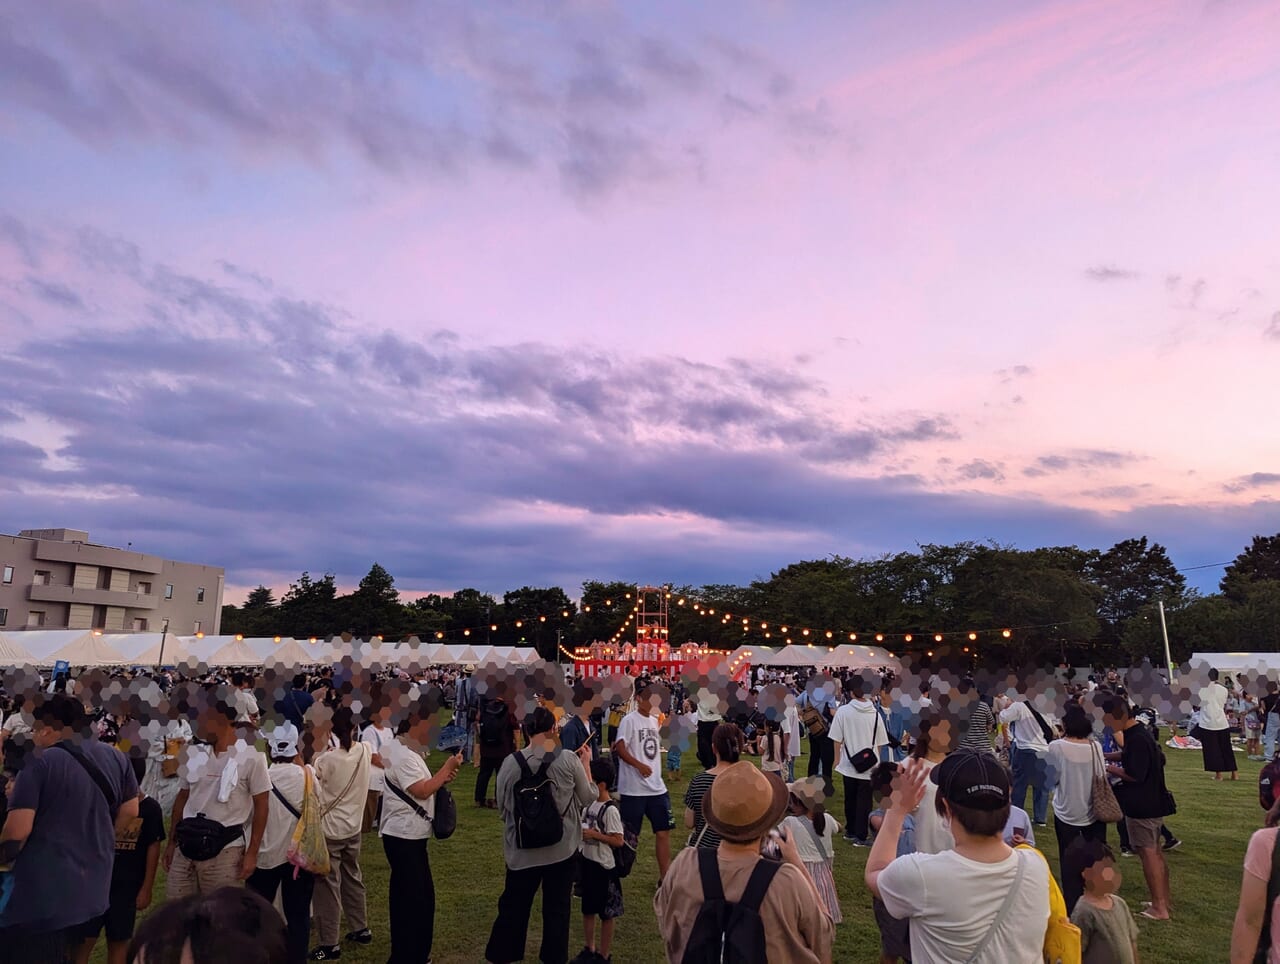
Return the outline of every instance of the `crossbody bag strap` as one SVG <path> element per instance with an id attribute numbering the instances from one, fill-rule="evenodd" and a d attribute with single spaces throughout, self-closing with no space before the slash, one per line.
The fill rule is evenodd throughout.
<path id="1" fill-rule="evenodd" d="M 301 819 L 301 812 L 290 803 L 280 790 L 278 786 L 272 785 L 272 792 L 282 804 L 292 815 L 296 819 Z"/>
<path id="2" fill-rule="evenodd" d="M 985 949 L 1005 918 L 1023 879 L 1026 860 L 1019 851 L 1015 850 L 1017 856 L 1018 866 L 1012 885 L 1006 894 L 998 912 L 980 943 L 977 944 L 965 964 L 973 964 Z"/>
<path id="3" fill-rule="evenodd" d="M 342 793 L 335 798 L 328 808 L 323 809 L 321 815 L 323 817 L 328 815 L 346 795 L 354 784 L 355 779 L 359 773 L 359 764 L 357 763 L 347 784 Z M 362 741 L 359 746 L 367 746 Z"/>
<path id="4" fill-rule="evenodd" d="M 812 839 L 822 860 L 830 865 L 832 858 L 827 855 L 826 850 L 823 844 L 823 838 L 817 832 L 811 819 L 801 817 L 797 818 L 802 822 Z"/>
<path id="5" fill-rule="evenodd" d="M 75 759 L 91 778 L 101 791 L 108 806 L 109 813 L 114 821 L 121 804 L 115 800 L 115 793 L 106 777 L 98 766 L 86 756 L 81 749 L 64 740 L 52 745 L 65 751 Z"/>
<path id="6" fill-rule="evenodd" d="M 394 794 L 404 802 L 421 818 L 431 823 L 431 818 L 425 809 L 420 805 L 404 790 L 398 786 L 387 776 L 384 782 L 387 787 L 391 789 Z"/>

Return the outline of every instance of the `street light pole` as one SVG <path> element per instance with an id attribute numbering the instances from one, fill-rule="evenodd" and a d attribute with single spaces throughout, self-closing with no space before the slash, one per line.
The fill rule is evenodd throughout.
<path id="1" fill-rule="evenodd" d="M 165 645 L 167 638 L 167 631 L 169 627 L 169 619 L 165 618 L 162 622 L 162 639 L 158 656 L 157 669 L 163 668 L 163 658 Z"/>
<path id="2" fill-rule="evenodd" d="M 1158 600 L 1158 608 L 1160 617 L 1164 646 L 1166 664 L 1168 669 L 1170 686 L 1174 683 L 1174 672 L 1171 657 L 1170 647 L 1164 608 L 1163 600 Z"/>

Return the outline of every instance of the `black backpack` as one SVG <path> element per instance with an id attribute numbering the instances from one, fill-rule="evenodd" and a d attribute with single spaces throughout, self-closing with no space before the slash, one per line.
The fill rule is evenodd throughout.
<path id="1" fill-rule="evenodd" d="M 547 775 L 549 768 L 558 756 L 558 752 L 546 755 L 536 774 L 531 768 L 523 752 L 514 753 L 514 757 L 522 774 L 514 786 L 514 801 L 513 805 L 517 846 L 521 849 L 536 849 L 551 846 L 561 841 L 564 833 L 563 818 L 554 798 L 552 782 Z"/>
<path id="2" fill-rule="evenodd" d="M 480 729 L 480 737 L 483 745 L 494 746 L 502 744 L 509 730 L 509 711 L 505 703 L 496 701 L 489 701 L 484 704 L 481 714 Z"/>
<path id="3" fill-rule="evenodd" d="M 709 849 L 697 849 L 703 895 L 703 901 L 688 939 L 682 964 L 768 964 L 765 931 L 758 911 L 772 881 L 781 866 L 780 862 L 762 858 L 756 864 L 741 898 L 737 903 L 728 902 L 725 898 L 719 871 L 717 852 Z"/>
<path id="4" fill-rule="evenodd" d="M 613 849 L 614 859 L 614 874 L 618 879 L 626 878 L 630 874 L 635 862 L 638 848 L 638 835 L 627 827 L 624 822 L 623 827 L 623 845 Z M 601 811 L 602 816 L 605 809 L 612 807 L 617 810 L 617 805 L 613 800 L 609 800 Z"/>

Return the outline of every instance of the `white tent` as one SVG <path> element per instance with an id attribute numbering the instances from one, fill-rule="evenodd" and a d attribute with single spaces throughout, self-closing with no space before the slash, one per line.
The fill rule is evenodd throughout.
<path id="1" fill-rule="evenodd" d="M 901 662 L 882 647 L 847 644 L 838 647 L 832 652 L 827 652 L 824 658 L 818 660 L 818 665 L 825 667 L 834 667 L 856 669 L 875 669 L 888 668 L 897 673 L 902 673 Z"/>
<path id="2" fill-rule="evenodd" d="M 830 655 L 828 648 L 809 645 L 791 644 L 780 650 L 769 660 L 768 665 L 777 666 L 811 666 L 816 665 L 825 657 Z"/>
<path id="3" fill-rule="evenodd" d="M 141 666 L 154 665 L 176 666 L 196 660 L 183 639 L 171 633 L 162 639 L 161 634 L 147 634 L 156 641 L 145 650 L 130 657 L 130 663 Z"/>
<path id="4" fill-rule="evenodd" d="M 235 637 L 231 635 L 203 636 L 196 635 L 181 637 L 182 642 L 190 654 L 200 661 L 207 664 L 214 653 L 226 645 L 235 641 Z"/>
<path id="5" fill-rule="evenodd" d="M 8 666 L 31 665 L 35 663 L 35 657 L 21 645 L 14 635 L 6 635 L 0 632 L 0 665 Z"/>
<path id="6" fill-rule="evenodd" d="M 126 633 L 110 634 L 104 637 L 114 649 L 124 657 L 128 663 L 139 663 L 138 656 L 156 645 L 162 637 L 162 633 L 145 632 L 147 633 Z"/>
<path id="7" fill-rule="evenodd" d="M 80 634 L 49 656 L 49 663 L 64 660 L 72 666 L 106 666 L 121 665 L 127 662 L 126 658 L 106 641 L 105 637 L 94 631 L 87 631 Z"/>
<path id="8" fill-rule="evenodd" d="M 91 634 L 91 630 L 21 630 L 10 634 L 10 638 L 17 638 L 25 650 L 33 656 L 37 664 L 43 666 L 51 666 L 56 658 L 53 654 L 73 642 Z"/>
<path id="9" fill-rule="evenodd" d="M 288 670 L 311 665 L 316 662 L 316 651 L 308 649 L 294 638 L 285 638 L 278 644 L 274 644 L 271 650 L 263 658 L 264 665 L 275 666 Z M 253 647 L 256 653 L 259 647 Z M 252 642 L 246 639 L 246 643 Z"/>
<path id="10" fill-rule="evenodd" d="M 1191 665 L 1204 664 L 1205 668 L 1215 668 L 1225 672 L 1244 672 L 1273 673 L 1280 672 L 1280 653 L 1272 652 L 1233 652 L 1213 653 L 1193 653 L 1190 661 Z"/>
<path id="11" fill-rule="evenodd" d="M 263 660 L 246 641 L 232 637 L 230 641 L 226 643 L 211 654 L 207 661 L 210 666 L 257 666 L 262 664 Z"/>
<path id="12" fill-rule="evenodd" d="M 766 646 L 750 645 L 742 645 L 728 655 L 731 664 L 736 661 L 744 661 L 753 666 L 759 666 L 768 665 L 777 653 L 775 648 Z"/>

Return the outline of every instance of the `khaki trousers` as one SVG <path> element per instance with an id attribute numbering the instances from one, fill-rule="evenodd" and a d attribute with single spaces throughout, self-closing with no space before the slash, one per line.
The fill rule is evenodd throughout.
<path id="1" fill-rule="evenodd" d="M 313 896 L 312 915 L 320 946 L 331 947 L 339 944 L 340 902 L 341 912 L 346 917 L 348 932 L 357 932 L 367 928 L 366 907 L 366 891 L 363 883 L 360 865 L 361 835 L 357 835 L 343 840 L 327 840 L 331 872 L 325 877 L 317 879 Z"/>
<path id="2" fill-rule="evenodd" d="M 226 846 L 216 857 L 206 861 L 195 862 L 190 860 L 179 851 L 175 852 L 173 862 L 166 881 L 166 896 L 169 900 L 198 894 L 207 895 L 222 887 L 242 885 L 239 875 L 241 861 L 245 850 L 244 844 Z"/>

